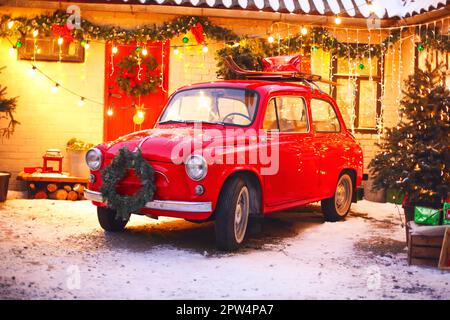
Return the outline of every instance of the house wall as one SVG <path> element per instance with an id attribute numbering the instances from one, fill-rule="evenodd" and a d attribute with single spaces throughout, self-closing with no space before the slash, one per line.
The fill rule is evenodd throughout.
<path id="1" fill-rule="evenodd" d="M 3 140 L 0 144 L 0 170 L 10 171 L 15 175 L 22 170 L 24 166 L 41 166 L 41 158 L 47 148 L 58 148 L 65 152 L 65 144 L 70 138 L 75 137 L 94 143 L 102 142 L 103 131 L 103 106 L 87 102 L 83 108 L 77 105 L 77 98 L 61 90 L 56 94 L 51 93 L 51 84 L 39 75 L 31 76 L 29 63 L 22 61 L 8 55 L 9 43 L 4 38 L 0 41 L 0 66 L 8 66 L 0 75 L 0 83 L 8 86 L 8 96 L 19 96 L 16 118 L 21 122 L 12 138 Z M 38 62 L 38 66 L 75 92 L 103 103 L 104 82 L 105 46 L 100 42 L 91 42 L 86 61 L 80 64 Z M 216 80 L 216 68 L 215 51 L 224 45 L 210 40 L 208 54 L 203 54 L 200 47 L 181 48 L 179 55 L 175 55 L 172 49 L 170 59 L 169 91 L 172 92 L 179 87 L 191 83 Z M 398 84 L 399 77 L 398 44 L 387 53 L 385 60 L 385 77 L 384 120 L 387 127 L 397 124 L 397 108 L 400 95 Z M 83 17 L 97 23 L 112 24 L 130 27 L 151 23 L 157 24 L 175 18 L 171 15 L 138 13 L 140 14 L 83 11 Z M 270 21 L 258 21 L 218 18 L 211 18 L 214 23 L 232 29 L 240 35 L 266 36 L 271 25 Z M 364 161 L 366 166 L 376 152 L 377 135 L 356 133 L 356 137 L 364 148 Z M 401 82 L 409 72 L 413 53 L 411 42 L 404 40 L 402 47 L 402 57 L 404 62 L 403 71 L 400 75 Z M 46 11 L 37 9 L 29 10 L 5 7 L 0 9 L 0 13 L 33 16 Z M 355 40 L 356 32 L 341 30 L 334 32 L 340 40 Z M 282 35 L 296 32 L 295 28 L 290 30 L 285 27 L 272 28 L 273 32 Z M 10 185 L 11 190 L 24 187 L 16 182 L 14 175 Z M 384 36 L 372 33 L 371 38 L 374 43 Z M 173 45 L 182 45 L 181 38 L 171 40 Z M 369 35 L 359 31 L 358 37 L 361 41 Z M 322 73 L 328 73 L 328 66 L 321 65 Z M 66 161 L 63 169 L 68 170 Z M 329 74 L 323 74 L 327 79 Z"/>

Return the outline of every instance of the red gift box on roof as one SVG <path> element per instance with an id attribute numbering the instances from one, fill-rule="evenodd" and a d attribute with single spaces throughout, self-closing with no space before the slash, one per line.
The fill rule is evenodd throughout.
<path id="1" fill-rule="evenodd" d="M 299 55 L 287 56 L 279 56 L 263 58 L 262 62 L 263 66 L 263 71 L 270 72 L 291 71 L 295 72 L 295 71 L 307 74 L 311 74 L 311 62 L 309 58 L 298 54 Z"/>

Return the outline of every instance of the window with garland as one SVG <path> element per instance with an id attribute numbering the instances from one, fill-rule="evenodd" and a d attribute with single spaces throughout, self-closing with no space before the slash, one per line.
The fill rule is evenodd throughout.
<path id="1" fill-rule="evenodd" d="M 351 59 L 332 57 L 331 62 L 331 79 L 339 84 L 336 87 L 331 89 L 333 98 L 335 99 L 339 107 L 347 127 L 354 128 L 356 132 L 369 133 L 377 133 L 377 118 L 379 118 L 381 110 L 381 59 L 374 57 L 369 58 L 367 57 L 355 59 Z"/>
<path id="2" fill-rule="evenodd" d="M 438 65 L 442 65 L 444 69 L 449 70 L 450 62 L 450 53 L 439 51 L 431 48 L 427 48 L 421 44 L 416 44 L 415 57 L 415 67 L 426 71 L 425 62 L 427 58 L 432 65 L 432 67 L 436 67 Z M 450 73 L 447 72 L 445 80 L 447 87 L 450 87 Z"/>

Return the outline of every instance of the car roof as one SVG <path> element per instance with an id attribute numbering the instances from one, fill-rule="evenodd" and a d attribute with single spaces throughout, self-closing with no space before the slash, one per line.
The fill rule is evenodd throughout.
<path id="1" fill-rule="evenodd" d="M 298 84 L 290 82 L 280 82 L 260 80 L 222 80 L 218 81 L 199 83 L 193 84 L 181 87 L 177 91 L 199 88 L 212 87 L 223 87 L 236 88 L 251 89 L 259 91 L 271 92 L 276 91 L 288 91 L 290 90 L 300 92 L 311 92 L 311 88 L 308 86 L 302 84 Z"/>

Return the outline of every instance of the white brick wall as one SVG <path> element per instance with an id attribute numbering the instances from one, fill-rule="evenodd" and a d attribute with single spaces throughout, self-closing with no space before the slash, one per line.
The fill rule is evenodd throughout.
<path id="1" fill-rule="evenodd" d="M 65 144 L 70 138 L 75 137 L 95 143 L 102 142 L 103 126 L 103 106 L 91 103 L 86 101 L 83 107 L 78 106 L 79 99 L 61 89 L 56 93 L 51 92 L 52 83 L 38 73 L 32 76 L 30 63 L 18 60 L 8 54 L 9 44 L 4 38 L 0 43 L 0 66 L 7 66 L 0 75 L 0 83 L 8 87 L 7 93 L 9 97 L 18 96 L 17 110 L 15 117 L 21 124 L 17 126 L 15 132 L 10 139 L 4 139 L 0 143 L 0 170 L 13 172 L 13 177 L 10 183 L 10 189 L 17 189 L 21 186 L 15 181 L 15 175 L 26 166 L 42 166 L 42 156 L 48 148 L 59 148 L 65 155 Z M 92 43 L 88 51 L 86 62 L 82 64 L 68 63 L 52 63 L 38 62 L 38 66 L 61 84 L 82 95 L 103 103 L 104 69 L 104 44 Z M 67 161 L 63 161 L 63 169 L 67 171 Z"/>

